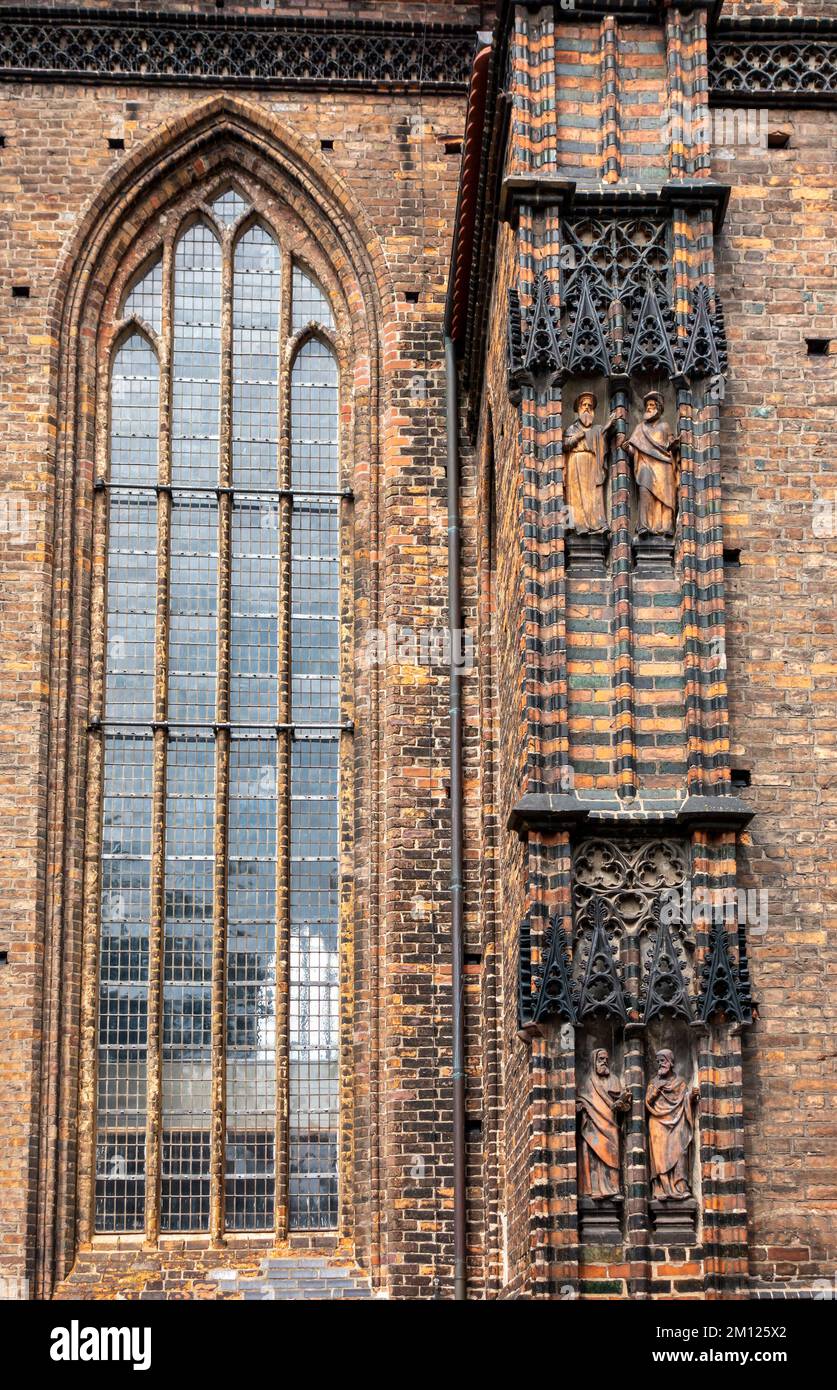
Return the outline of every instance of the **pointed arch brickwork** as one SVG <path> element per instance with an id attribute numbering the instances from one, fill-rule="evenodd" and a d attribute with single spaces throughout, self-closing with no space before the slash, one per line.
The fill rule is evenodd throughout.
<path id="1" fill-rule="evenodd" d="M 175 221 L 202 201 L 203 192 L 232 182 L 256 195 L 268 221 L 281 221 L 300 264 L 312 267 L 335 307 L 337 359 L 348 389 L 340 426 L 353 494 L 351 527 L 365 538 L 360 552 L 372 560 L 355 567 L 347 557 L 340 578 L 369 623 L 381 598 L 374 560 L 381 517 L 380 462 L 386 450 L 387 379 L 381 367 L 381 319 L 395 317 L 393 289 L 377 237 L 346 185 L 300 139 L 262 109 L 237 98 L 216 96 L 185 111 L 119 164 L 88 207 L 64 255 L 51 295 L 52 382 L 55 437 L 55 549 L 50 664 L 51 747 L 46 831 L 48 859 L 44 906 L 47 965 L 44 1006 L 49 1042 L 41 1064 L 37 1250 L 37 1286 L 44 1294 L 67 1273 L 78 1245 L 75 1194 L 81 1153 L 91 1137 L 92 1091 L 83 1071 L 80 1096 L 76 1058 L 91 1046 L 95 1017 L 89 1006 L 96 945 L 83 924 L 82 894 L 96 879 L 94 816 L 84 788 L 100 774 L 95 738 L 85 752 L 83 732 L 91 716 L 89 671 L 100 661 L 90 635 L 102 619 L 102 593 L 97 574 L 95 465 L 104 419 L 100 384 L 111 347 L 97 336 L 100 325 L 116 321 L 117 305 Z M 344 948 L 341 987 L 343 1037 L 352 1038 L 357 970 L 374 970 L 375 942 L 355 938 L 355 922 L 377 919 L 377 862 L 368 847 L 377 815 L 379 671 L 366 674 L 345 711 L 359 736 L 343 745 L 341 930 Z M 341 1089 L 351 1115 L 342 1126 L 341 1165 L 345 1178 L 342 1234 L 358 1244 L 368 1265 L 379 1258 L 372 1201 L 366 1189 L 359 1210 L 353 1205 L 353 1174 L 358 1142 L 366 1165 L 376 1163 L 379 1117 L 370 1099 L 352 1109 L 357 1086 L 365 1097 L 376 1094 L 378 1056 L 348 1043 L 341 1052 Z M 350 622 L 341 634 L 341 663 L 351 672 L 355 631 Z M 352 798 L 352 781 L 368 789 L 362 802 Z"/>

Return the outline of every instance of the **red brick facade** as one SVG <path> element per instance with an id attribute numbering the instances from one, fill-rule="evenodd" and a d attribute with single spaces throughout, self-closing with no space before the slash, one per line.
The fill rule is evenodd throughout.
<path id="1" fill-rule="evenodd" d="M 302 1261 L 293 1279 L 333 1282 L 339 1296 L 450 1297 L 452 1276 L 450 765 L 447 670 L 390 643 L 383 661 L 365 660 L 376 634 L 439 632 L 448 616 L 444 322 L 468 89 L 439 46 L 434 69 L 306 81 L 87 77 L 0 69 L 0 176 L 10 216 L 0 242 L 5 313 L 2 490 L 7 522 L 0 552 L 5 640 L 0 681 L 2 966 L 0 1278 L 27 1279 L 34 1297 L 239 1296 Z M 318 35 L 334 20 L 357 23 L 367 35 L 414 24 L 420 52 L 430 33 L 468 33 L 466 78 L 478 31 L 493 31 L 471 285 L 460 338 L 463 606 L 477 659 L 464 682 L 464 966 L 469 1297 L 739 1297 L 770 1286 L 810 1289 L 835 1270 L 832 1004 L 834 657 L 833 352 L 808 356 L 806 339 L 835 340 L 832 256 L 834 112 L 796 99 L 764 109 L 767 131 L 789 131 L 788 148 L 711 150 L 706 124 L 714 15 L 698 7 L 626 3 L 624 17 L 543 5 L 352 3 L 282 6 L 282 19 Z M 95 1081 L 85 1062 L 95 1035 L 96 920 L 84 910 L 98 871 L 90 796 L 102 567 L 93 484 L 97 467 L 96 363 L 120 292 L 166 220 L 231 172 L 272 208 L 330 293 L 343 337 L 342 439 L 353 495 L 342 646 L 348 737 L 342 760 L 340 1227 L 334 1233 L 249 1240 L 95 1235 L 88 1217 Z M 539 1001 L 562 970 L 561 938 L 579 966 L 590 941 L 583 857 L 591 840 L 614 846 L 623 865 L 643 851 L 688 856 L 693 887 L 768 889 L 767 919 L 725 931 L 723 945 L 743 1001 L 744 1028 L 722 1009 L 700 1018 L 713 937 L 700 921 L 681 952 L 687 1005 L 650 1020 L 653 896 L 631 879 L 646 935 L 615 950 L 626 1015 L 574 1016 Z M 563 352 L 574 327 L 561 300 L 567 241 L 592 220 L 606 227 L 641 221 L 666 243 L 673 369 L 632 370 L 625 360 L 510 382 L 508 291 L 517 294 L 525 339 L 541 274 Z M 670 1044 L 701 1090 L 692 1179 L 697 1206 L 692 1240 L 662 1237 L 649 1216 L 644 1094 L 651 1050 Z M 576 1097 L 590 1048 L 606 1039 L 633 1100 L 624 1124 L 624 1213 L 618 1242 L 584 1236 L 576 1180 Z M 580 561 L 565 534 L 562 431 L 580 385 L 609 397 L 618 417 L 606 562 Z M 637 549 L 626 437 L 646 386 L 659 386 L 685 440 L 677 534 L 665 560 Z M 700 284 L 724 303 L 728 360 L 722 395 L 684 363 Z M 269 25 L 264 5 L 226 2 L 223 23 Z M 722 18 L 795 16 L 799 6 L 737 3 Z M 134 13 L 158 7 L 92 0 L 81 10 Z M 217 27 L 215 5 L 166 5 Z M 672 115 L 688 107 L 685 139 L 669 139 Z"/>

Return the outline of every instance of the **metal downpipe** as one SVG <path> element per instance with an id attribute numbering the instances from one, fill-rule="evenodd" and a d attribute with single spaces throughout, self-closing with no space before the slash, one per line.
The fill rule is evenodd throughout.
<path id="1" fill-rule="evenodd" d="M 453 339 L 445 336 L 445 357 L 447 456 L 448 568 L 450 671 L 450 697 L 451 908 L 453 1139 L 454 1300 L 467 1300 L 466 1253 L 466 1180 L 463 922 L 463 855 L 461 657 L 463 648 L 460 567 L 459 459 L 457 369 Z"/>

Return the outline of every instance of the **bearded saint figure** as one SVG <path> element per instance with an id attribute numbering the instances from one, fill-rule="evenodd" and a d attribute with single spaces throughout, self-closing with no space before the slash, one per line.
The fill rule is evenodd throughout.
<path id="1" fill-rule="evenodd" d="M 607 1049 L 596 1049 L 592 1055 L 593 1069 L 585 1088 L 578 1093 L 576 1106 L 579 1119 L 579 1194 L 596 1199 L 611 1198 L 620 1195 L 619 1131 L 617 1115 L 629 1110 L 631 1102 L 631 1092 L 626 1088 L 622 1088 L 611 1076 Z"/>
<path id="2" fill-rule="evenodd" d="M 653 1197 L 662 1200 L 683 1199 L 692 1196 L 688 1176 L 689 1156 L 694 1130 L 695 1114 L 700 1094 L 698 1088 L 689 1088 L 685 1080 L 675 1073 L 673 1053 L 666 1048 L 656 1053 L 657 1074 L 648 1085 L 646 1096 L 648 1119 L 649 1149 Z"/>
<path id="3" fill-rule="evenodd" d="M 570 517 L 571 527 L 576 533 L 594 533 L 607 531 L 608 527 L 605 503 L 605 489 L 607 473 L 606 441 L 616 422 L 616 417 L 613 413 L 604 426 L 596 426 L 594 422 L 597 398 L 593 392 L 585 391 L 576 396 L 573 407 L 577 418 L 564 433 L 563 442 L 565 482 L 565 500 Z"/>
<path id="4" fill-rule="evenodd" d="M 674 534 L 679 478 L 680 443 L 669 425 L 662 417 L 664 404 L 662 396 L 657 391 L 650 391 L 643 397 L 644 417 L 632 433 L 627 446 L 631 455 L 639 494 L 638 519 L 638 533 L 669 536 Z"/>

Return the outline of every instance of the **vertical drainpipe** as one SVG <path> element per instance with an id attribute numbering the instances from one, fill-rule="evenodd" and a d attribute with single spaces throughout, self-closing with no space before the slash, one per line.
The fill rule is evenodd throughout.
<path id="1" fill-rule="evenodd" d="M 461 672 L 459 661 L 462 627 L 460 571 L 460 529 L 457 364 L 453 338 L 445 334 L 445 373 L 446 393 L 449 633 L 450 668 L 449 681 L 450 741 L 451 855 L 450 895 L 451 903 L 452 1032 L 454 1239 L 454 1300 L 463 1301 L 467 1298 L 466 1275 L 466 1180 L 463 932 L 463 842 Z"/>
<path id="2" fill-rule="evenodd" d="M 453 1143 L 454 1300 L 467 1300 L 466 1256 L 467 1252 L 466 1212 L 467 1186 L 465 1127 L 465 1072 L 463 914 L 463 751 L 461 685 L 463 656 L 460 557 L 461 553 L 458 383 L 456 345 L 464 335 L 464 310 L 473 252 L 474 216 L 484 128 L 491 35 L 481 33 L 471 76 L 462 167 L 446 308 L 444 341 L 447 448 L 448 575 L 451 836 L 450 908 L 451 912 Z"/>

